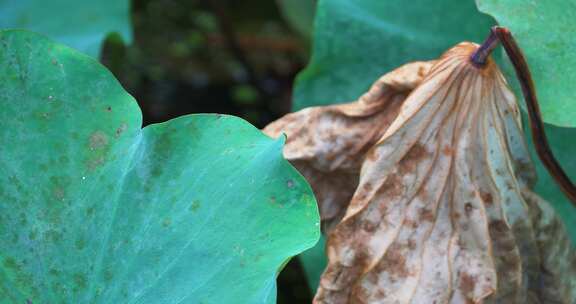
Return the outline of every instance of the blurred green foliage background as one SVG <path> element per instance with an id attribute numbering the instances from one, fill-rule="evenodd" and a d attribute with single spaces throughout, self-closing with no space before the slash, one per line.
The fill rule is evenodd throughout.
<path id="1" fill-rule="evenodd" d="M 245 1 L 199 1 L 135 0 L 132 4 L 131 12 L 134 40 L 132 44 L 125 46 L 118 35 L 109 36 L 103 47 L 102 61 L 115 75 L 130 93 L 138 100 L 143 111 L 146 124 L 164 121 L 180 115 L 191 113 L 213 112 L 237 115 L 260 127 L 290 110 L 291 90 L 294 76 L 303 68 L 307 61 L 313 13 L 303 14 L 293 13 L 295 2 L 255 0 Z M 313 1 L 306 0 L 307 6 L 313 10 Z M 292 6 L 287 8 L 286 3 Z"/>

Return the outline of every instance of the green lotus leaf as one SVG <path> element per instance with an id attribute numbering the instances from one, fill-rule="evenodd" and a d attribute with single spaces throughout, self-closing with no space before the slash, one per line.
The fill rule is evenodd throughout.
<path id="1" fill-rule="evenodd" d="M 221 115 L 189 115 L 141 129 L 141 114 L 137 104 L 106 69 L 90 57 L 36 34 L 23 31 L 1 31 L 0 36 L 0 298 L 1 303 L 273 303 L 276 297 L 275 280 L 280 267 L 292 256 L 314 245 L 319 238 L 318 213 L 314 197 L 307 183 L 281 155 L 283 139 L 272 140 L 240 118 Z"/>

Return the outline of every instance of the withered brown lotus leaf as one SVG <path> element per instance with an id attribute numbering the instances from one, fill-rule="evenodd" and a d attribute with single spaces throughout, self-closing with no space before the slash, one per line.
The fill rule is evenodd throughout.
<path id="1" fill-rule="evenodd" d="M 264 130 L 274 137 L 285 131 L 289 139 L 284 154 L 307 176 L 318 197 L 324 220 L 340 220 L 328 234 L 327 252 L 329 261 L 315 298 L 316 303 L 576 303 L 576 254 L 564 228 L 549 205 L 530 190 L 535 180 L 534 170 L 526 149 L 515 98 L 498 68 L 491 60 L 482 68 L 475 67 L 468 59 L 478 45 L 462 43 L 448 51 L 436 62 L 410 64 L 384 76 L 359 101 L 347 105 L 311 108 L 287 115 Z"/>

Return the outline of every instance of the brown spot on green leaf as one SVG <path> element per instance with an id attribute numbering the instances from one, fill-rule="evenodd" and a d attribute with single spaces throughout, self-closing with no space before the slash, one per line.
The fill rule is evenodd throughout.
<path id="1" fill-rule="evenodd" d="M 197 200 L 196 200 L 192 202 L 189 208 L 189 211 L 192 212 L 196 212 L 200 207 L 200 202 Z"/>
<path id="2" fill-rule="evenodd" d="M 108 138 L 106 134 L 100 131 L 95 131 L 91 136 L 90 135 L 89 146 L 91 150 L 95 150 L 100 149 L 104 147 L 108 144 Z"/>

